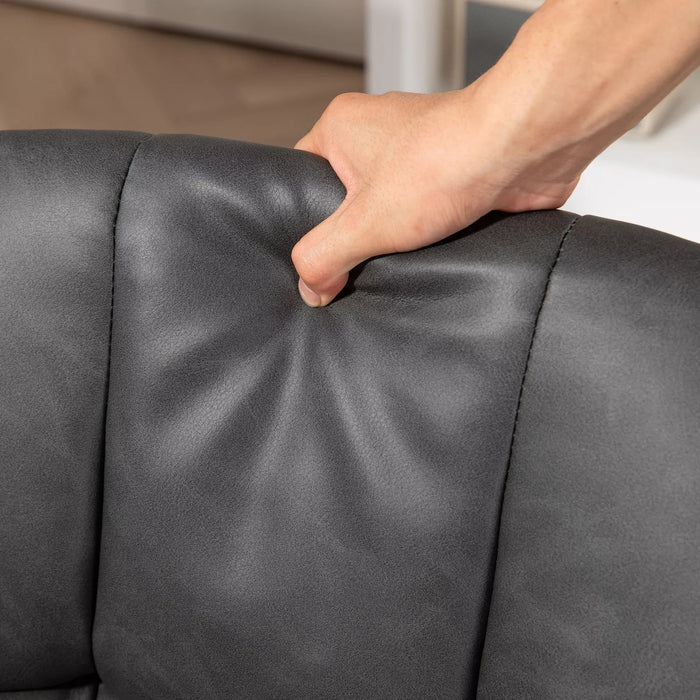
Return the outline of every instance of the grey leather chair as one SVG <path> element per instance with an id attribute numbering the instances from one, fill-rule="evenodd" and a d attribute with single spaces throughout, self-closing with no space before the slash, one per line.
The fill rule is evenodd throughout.
<path id="1" fill-rule="evenodd" d="M 289 253 L 295 241 L 340 204 L 344 190 L 324 159 L 287 149 L 198 137 L 115 132 L 52 131 L 0 133 L 0 700 L 170 700 L 252 698 L 699 698 L 700 683 L 700 245 L 635 226 L 557 211 L 489 216 L 442 243 L 412 253 L 374 258 L 355 271 L 347 291 L 329 307 L 312 310 L 299 301 Z"/>

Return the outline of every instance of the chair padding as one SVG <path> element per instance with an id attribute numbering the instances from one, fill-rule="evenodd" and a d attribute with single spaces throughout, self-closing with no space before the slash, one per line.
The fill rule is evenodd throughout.
<path id="1" fill-rule="evenodd" d="M 373 259 L 353 278 L 353 291 L 325 309 L 309 309 L 299 299 L 290 254 L 293 243 L 339 204 L 345 192 L 324 160 L 301 152 L 195 138 L 161 137 L 145 142 L 135 157 L 122 197 L 117 233 L 112 371 L 108 419 L 103 542 L 96 626 L 96 661 L 105 686 L 100 698 L 192 698 L 206 690 L 207 698 L 298 697 L 426 697 L 436 690 L 455 698 L 476 682 L 502 487 L 519 389 L 534 321 L 549 268 L 573 215 L 551 212 L 516 221 L 498 217 L 442 244 L 410 255 Z"/>
<path id="2" fill-rule="evenodd" d="M 326 161 L 306 152 L 195 136 L 53 131 L 0 133 L 0 700 L 213 700 L 285 698 L 694 698 L 700 696 L 700 549 L 700 368 L 700 246 L 639 227 L 556 211 L 491 215 L 443 242 L 411 253 L 373 258 L 354 271 L 348 289 L 328 307 L 310 310 L 299 299 L 290 253 L 295 241 L 338 207 L 346 192 Z"/>
<path id="3" fill-rule="evenodd" d="M 565 242 L 544 303 L 525 379 L 505 497 L 494 589 L 479 689 L 482 698 L 700 698 L 700 361 L 700 245 L 637 227 L 587 216 Z"/>
<path id="4" fill-rule="evenodd" d="M 94 672 L 91 643 L 101 499 L 104 415 L 107 382 L 113 233 L 119 193 L 134 149 L 142 137 L 136 133 L 47 132 L 0 132 L 0 691 L 57 685 Z"/>

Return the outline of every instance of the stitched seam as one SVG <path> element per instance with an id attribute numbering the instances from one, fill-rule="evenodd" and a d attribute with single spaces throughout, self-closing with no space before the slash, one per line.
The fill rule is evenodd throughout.
<path id="1" fill-rule="evenodd" d="M 101 436 L 103 445 L 102 456 L 101 484 L 98 490 L 98 504 L 97 541 L 95 559 L 93 582 L 94 587 L 90 642 L 91 655 L 93 667 L 98 678 L 94 655 L 93 642 L 97 603 L 97 592 L 101 559 L 103 514 L 104 506 L 104 472 L 106 465 L 106 430 L 109 401 L 114 311 L 116 248 L 116 234 L 123 193 L 133 164 L 137 154 L 142 145 L 154 136 L 150 135 L 138 142 L 128 162 L 118 192 L 115 211 L 112 224 L 112 252 L 111 275 L 110 310 L 109 316 L 105 399 L 102 430 Z"/>
<path id="2" fill-rule="evenodd" d="M 559 243 L 555 257 L 549 269 L 534 322 L 519 391 L 505 474 L 501 494 L 495 545 L 495 556 L 491 574 L 491 584 L 487 607 L 487 616 L 484 628 L 477 678 L 477 686 L 480 679 L 482 660 L 491 609 L 497 566 L 505 496 L 515 444 L 523 394 L 535 340 L 539 326 L 540 317 L 549 291 L 551 279 L 555 268 L 560 258 L 565 241 L 581 217 L 576 216 L 569 224 L 563 233 Z"/>
<path id="3" fill-rule="evenodd" d="M 111 278 L 111 292 L 108 343 L 107 374 L 107 396 L 109 391 L 109 372 L 111 364 L 112 334 L 113 326 L 114 297 L 115 285 L 116 242 L 116 233 L 122 198 L 126 183 L 134 161 L 139 150 L 144 143 L 152 138 L 151 134 L 138 143 L 132 154 L 124 174 L 118 194 L 112 228 L 112 255 Z"/>
<path id="4" fill-rule="evenodd" d="M 539 321 L 546 299 L 548 293 L 553 272 L 560 258 L 565 240 L 579 219 L 576 217 L 569 225 L 565 231 L 560 241 L 555 258 L 549 270 L 535 320 L 529 346 L 524 370 L 519 392 L 514 423 L 509 450 L 502 497 L 501 511 L 499 515 L 499 533 L 500 531 L 500 520 L 502 516 L 502 505 L 509 474 L 516 439 L 518 422 L 519 420 L 523 394 L 535 340 L 539 326 Z"/>

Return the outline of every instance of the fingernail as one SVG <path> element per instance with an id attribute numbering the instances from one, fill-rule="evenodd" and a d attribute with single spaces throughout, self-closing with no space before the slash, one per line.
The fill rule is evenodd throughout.
<path id="1" fill-rule="evenodd" d="M 306 304 L 311 307 L 317 307 L 321 306 L 321 297 L 307 286 L 301 278 L 299 278 L 298 288 L 301 297 Z"/>

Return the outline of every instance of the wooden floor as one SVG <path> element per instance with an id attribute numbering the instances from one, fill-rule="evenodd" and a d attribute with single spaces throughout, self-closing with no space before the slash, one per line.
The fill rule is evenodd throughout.
<path id="1" fill-rule="evenodd" d="M 311 127 L 331 99 L 338 93 L 363 90 L 363 73 L 361 67 L 213 40 L 4 3 L 0 2 L 0 129 L 72 128 L 140 130 L 157 133 L 194 133 L 291 146 Z"/>

